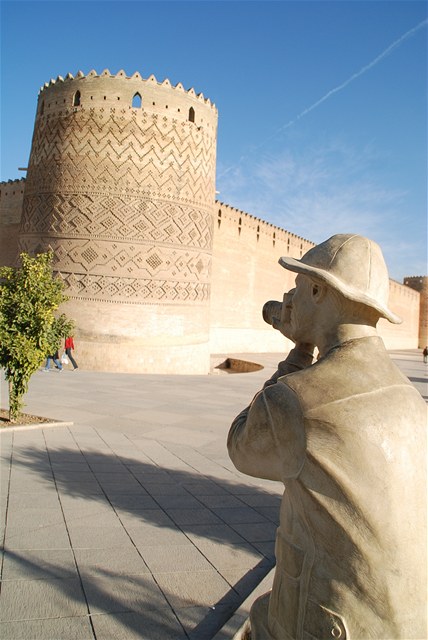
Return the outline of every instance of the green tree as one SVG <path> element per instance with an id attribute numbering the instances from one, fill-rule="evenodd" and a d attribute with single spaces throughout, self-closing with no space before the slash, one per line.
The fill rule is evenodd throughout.
<path id="1" fill-rule="evenodd" d="M 74 334 L 75 324 L 74 320 L 69 318 L 64 314 L 62 314 L 55 318 L 48 332 L 48 341 L 51 346 L 51 350 L 50 353 L 54 353 L 64 338 Z"/>
<path id="2" fill-rule="evenodd" d="M 61 303 L 67 299 L 63 292 L 63 282 L 52 274 L 52 264 L 53 254 L 49 252 L 32 257 L 25 253 L 20 254 L 20 267 L 0 267 L 0 367 L 4 368 L 6 378 L 9 384 L 9 416 L 11 421 L 16 420 L 23 407 L 23 397 L 27 391 L 30 378 L 40 366 L 48 353 L 53 353 L 59 346 L 60 338 L 72 331 L 73 323 L 63 314 L 56 319 L 54 314 Z"/>

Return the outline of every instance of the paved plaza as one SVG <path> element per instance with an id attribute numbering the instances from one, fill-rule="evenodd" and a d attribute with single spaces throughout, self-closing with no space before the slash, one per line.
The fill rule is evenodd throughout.
<path id="1" fill-rule="evenodd" d="M 3 540 L 0 631 L 1 640 L 227 640 L 242 622 L 257 588 L 262 592 L 269 587 L 274 561 L 273 546 L 283 485 L 242 475 L 234 468 L 227 455 L 226 440 L 231 421 L 277 367 L 278 354 L 229 354 L 262 364 L 264 369 L 253 373 L 227 374 L 214 369 L 209 376 L 136 375 L 86 372 L 83 362 L 77 371 L 37 373 L 32 377 L 24 411 L 74 424 L 70 425 L 1 432 L 1 535 Z M 419 350 L 390 352 L 395 361 L 428 402 L 427 370 Z M 6 384 L 1 379 L 1 406 L 6 404 Z M 212 365 L 220 364 L 224 358 L 217 355 Z"/>

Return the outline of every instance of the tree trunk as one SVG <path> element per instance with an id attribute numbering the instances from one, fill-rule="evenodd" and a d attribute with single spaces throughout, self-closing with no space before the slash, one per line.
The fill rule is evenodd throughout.
<path id="1" fill-rule="evenodd" d="M 10 399 L 12 395 L 12 381 L 10 380 L 8 380 L 8 384 L 9 402 L 9 421 L 12 423 L 16 422 L 14 417 L 12 417 L 11 404 Z"/>

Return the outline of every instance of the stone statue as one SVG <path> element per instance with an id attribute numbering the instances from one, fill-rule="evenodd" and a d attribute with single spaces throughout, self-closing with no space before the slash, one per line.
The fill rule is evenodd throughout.
<path id="1" fill-rule="evenodd" d="M 285 257 L 278 260 L 283 267 L 297 273 L 295 289 L 285 296 L 278 315 L 270 319 L 275 328 L 294 341 L 296 345 L 271 379 L 232 423 L 228 438 L 229 456 L 242 473 L 285 483 L 275 550 L 277 562 L 272 591 L 254 601 L 248 621 L 235 637 L 242 640 L 427 639 L 426 619 L 426 406 L 420 395 L 391 361 L 375 328 L 380 317 L 399 324 L 400 318 L 388 309 L 388 274 L 379 245 L 359 235 L 336 235 L 308 251 L 301 260 Z M 313 364 L 314 348 L 318 350 L 318 360 Z"/>

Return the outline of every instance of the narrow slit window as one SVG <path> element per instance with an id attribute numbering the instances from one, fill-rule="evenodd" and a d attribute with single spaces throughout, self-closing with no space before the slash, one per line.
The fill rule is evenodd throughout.
<path id="1" fill-rule="evenodd" d="M 81 100 L 81 96 L 80 91 L 76 91 L 73 98 L 73 106 L 78 107 L 76 106 L 80 106 Z"/>
<path id="2" fill-rule="evenodd" d="M 189 111 L 189 115 L 188 120 L 193 123 L 195 122 L 195 111 L 193 107 L 190 107 Z"/>
<path id="3" fill-rule="evenodd" d="M 141 96 L 138 92 L 133 96 L 132 103 L 132 108 L 138 109 L 141 108 L 142 104 L 142 100 Z"/>

